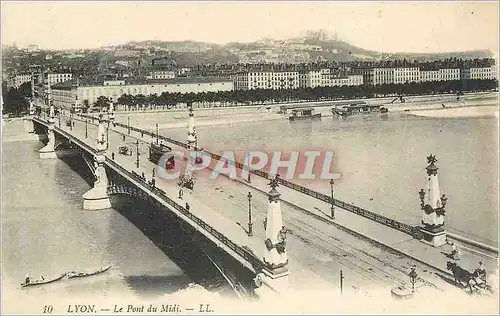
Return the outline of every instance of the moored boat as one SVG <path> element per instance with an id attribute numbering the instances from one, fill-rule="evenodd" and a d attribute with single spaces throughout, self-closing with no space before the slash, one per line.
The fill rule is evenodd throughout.
<path id="1" fill-rule="evenodd" d="M 337 107 L 333 107 L 331 110 L 334 115 L 337 116 L 345 117 L 357 115 L 378 114 L 383 114 L 388 113 L 388 109 L 380 105 L 371 105 L 364 103 L 353 103 L 347 106 Z"/>
<path id="2" fill-rule="evenodd" d="M 88 272 L 78 272 L 78 273 L 73 271 L 68 273 L 68 279 L 79 278 L 90 276 L 106 272 L 107 271 L 112 267 L 110 266 L 108 266 L 94 271 Z"/>
<path id="3" fill-rule="evenodd" d="M 91 276 L 106 272 L 108 270 L 111 268 L 111 265 L 108 266 L 94 271 L 88 272 L 80 272 L 78 273 L 74 272 L 70 272 L 66 275 L 68 275 L 68 279 L 75 278 Z"/>
<path id="4" fill-rule="evenodd" d="M 21 283 L 21 287 L 25 287 L 32 286 L 41 285 L 50 283 L 55 282 L 60 280 L 66 276 L 66 274 L 63 274 L 59 276 L 54 278 L 45 280 L 44 278 L 32 281 L 27 282 L 25 281 Z"/>
<path id="5" fill-rule="evenodd" d="M 289 117 L 289 121 L 301 120 L 308 119 L 320 119 L 321 117 L 321 113 L 314 113 L 314 109 L 312 108 L 297 108 L 292 111 L 292 115 Z"/>

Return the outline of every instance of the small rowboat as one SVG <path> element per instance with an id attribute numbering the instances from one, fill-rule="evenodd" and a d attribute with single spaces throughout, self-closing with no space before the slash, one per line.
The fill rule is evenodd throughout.
<path id="1" fill-rule="evenodd" d="M 68 275 L 68 279 L 75 278 L 91 276 L 106 272 L 108 270 L 112 267 L 111 266 L 110 264 L 109 266 L 105 267 L 92 272 L 82 272 L 78 273 L 74 272 L 69 272 Z"/>
<path id="2" fill-rule="evenodd" d="M 38 285 L 46 284 L 58 281 L 65 277 L 66 275 L 67 274 L 63 274 L 59 276 L 54 278 L 45 280 L 41 279 L 34 281 L 28 282 L 30 283 L 23 282 L 21 283 L 21 287 L 35 286 Z"/>

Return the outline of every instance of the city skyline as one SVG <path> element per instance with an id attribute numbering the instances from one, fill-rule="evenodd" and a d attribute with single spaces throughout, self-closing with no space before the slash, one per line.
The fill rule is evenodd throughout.
<path id="1" fill-rule="evenodd" d="M 498 52 L 498 2 L 428 2 L 412 3 L 408 2 L 386 3 L 369 2 L 347 3 L 316 2 L 312 3 L 300 2 L 151 2 L 144 3 L 102 2 L 2 2 L 2 43 L 24 47 L 33 44 L 43 49 L 82 49 L 125 44 L 131 41 L 156 40 L 167 41 L 180 41 L 189 40 L 220 44 L 231 42 L 251 42 L 265 38 L 282 39 L 304 35 L 307 30 L 325 30 L 339 35 L 339 39 L 364 49 L 383 52 L 433 53 L 489 49 L 493 52 Z"/>

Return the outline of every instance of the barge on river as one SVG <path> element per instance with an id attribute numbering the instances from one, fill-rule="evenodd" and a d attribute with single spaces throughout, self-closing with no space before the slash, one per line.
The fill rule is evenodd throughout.
<path id="1" fill-rule="evenodd" d="M 388 113 L 388 109 L 380 105 L 371 105 L 364 103 L 353 103 L 349 105 L 340 107 L 333 107 L 331 110 L 334 116 L 345 117 L 357 115 L 380 114 Z"/>
<path id="2" fill-rule="evenodd" d="M 297 108 L 293 110 L 291 116 L 287 119 L 289 119 L 289 121 L 301 120 L 310 119 L 320 119 L 321 117 L 321 113 L 314 113 L 314 109 L 309 107 L 307 108 Z"/>

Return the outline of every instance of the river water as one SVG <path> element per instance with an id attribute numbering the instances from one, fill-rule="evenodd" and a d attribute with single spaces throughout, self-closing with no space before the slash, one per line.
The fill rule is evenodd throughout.
<path id="1" fill-rule="evenodd" d="M 498 137 L 498 108 L 494 106 L 480 106 L 431 111 L 423 116 L 417 116 L 407 112 L 393 112 L 386 116 L 380 115 L 340 119 L 325 117 L 318 121 L 304 121 L 290 122 L 273 114 L 249 113 L 256 110 L 244 109 L 240 117 L 228 120 L 229 111 L 219 110 L 215 117 L 208 118 L 207 110 L 200 110 L 197 131 L 200 146 L 212 152 L 227 150 L 242 152 L 249 150 L 282 150 L 286 152 L 319 148 L 335 151 L 334 169 L 342 174 L 341 180 L 336 182 L 335 194 L 337 198 L 357 205 L 378 213 L 412 224 L 420 224 L 421 214 L 418 191 L 426 185 L 426 157 L 430 154 L 435 154 L 438 160 L 441 193 L 449 197 L 445 222 L 450 231 L 498 247 Z M 131 124 L 151 129 L 158 123 L 162 134 L 182 141 L 186 140 L 187 122 L 185 112 L 131 115 Z M 329 194 L 328 180 L 307 181 L 294 180 L 324 193 Z M 120 115 L 117 120 L 126 123 L 128 115 Z M 497 100 L 490 100 L 488 104 L 495 104 Z"/>
<path id="2" fill-rule="evenodd" d="M 147 207 L 139 205 L 132 206 L 129 201 L 114 201 L 120 208 L 106 211 L 92 212 L 82 210 L 82 195 L 90 188 L 87 168 L 76 158 L 49 160 L 39 160 L 38 150 L 43 146 L 38 140 L 22 141 L 22 121 L 7 123 L 3 129 L 2 158 L 2 272 L 3 312 L 20 312 L 20 301 L 39 298 L 36 304 L 25 311 L 40 314 L 44 305 L 61 297 L 102 296 L 118 296 L 122 299 L 155 299 L 167 293 L 180 292 L 189 284 L 200 281 L 198 277 L 204 273 L 187 273 L 186 268 L 152 239 L 146 228 L 134 222 L 130 215 Z M 498 118 L 490 115 L 467 117 L 420 117 L 402 113 L 391 113 L 387 116 L 355 117 L 344 119 L 324 118 L 318 121 L 289 122 L 283 119 L 198 127 L 200 145 L 211 151 L 261 149 L 290 151 L 321 147 L 336 152 L 335 170 L 342 174 L 342 179 L 336 183 L 336 197 L 384 215 L 415 224 L 420 222 L 418 190 L 424 187 L 426 158 L 429 154 L 437 154 L 441 191 L 449 197 L 446 221 L 450 231 L 497 246 L 498 224 L 498 181 L 497 152 Z M 79 271 L 95 269 L 108 264 L 113 266 L 108 273 L 81 281 L 71 280 L 33 289 L 20 289 L 19 284 L 27 272 L 34 277 L 41 275 L 49 277 L 73 270 Z M 160 124 L 162 134 L 184 141 L 186 137 L 186 128 L 165 128 L 170 122 L 184 120 L 184 116 L 174 119 L 168 114 L 137 114 L 131 124 L 153 129 L 156 122 Z M 330 190 L 326 180 L 305 183 L 311 187 L 326 193 Z M 117 120 L 126 123 L 126 116 L 120 115 Z M 60 309 L 56 313 L 66 312 Z"/>
<path id="3" fill-rule="evenodd" d="M 82 297 L 94 297 L 87 304 L 96 302 L 95 297 L 114 298 L 113 303 L 136 299 L 141 300 L 154 300 L 171 293 L 183 293 L 187 286 L 192 298 L 193 282 L 200 282 L 199 278 L 194 279 L 182 268 L 159 248 L 166 248 L 152 242 L 148 230 L 152 223 L 131 223 L 129 215 L 146 210 L 147 206 L 132 203 L 124 198 L 114 199 L 113 204 L 120 207 L 120 211 L 113 209 L 102 211 L 90 212 L 82 209 L 82 195 L 90 188 L 87 167 L 75 157 L 50 160 L 40 160 L 38 151 L 43 145 L 37 140 L 19 140 L 22 133 L 22 121 L 7 123 L 4 129 L 2 151 L 2 214 L 1 218 L 2 236 L 2 311 L 6 313 L 42 313 L 43 306 L 50 304 L 56 306 L 53 313 L 66 313 L 67 305 L 56 303 L 62 298 L 77 304 Z M 107 265 L 113 265 L 107 273 L 89 278 L 68 280 L 39 287 L 21 289 L 20 284 L 26 273 L 35 278 L 43 275 L 46 279 L 70 271 L 94 270 Z M 112 308 L 109 303 L 100 307 Z"/>

